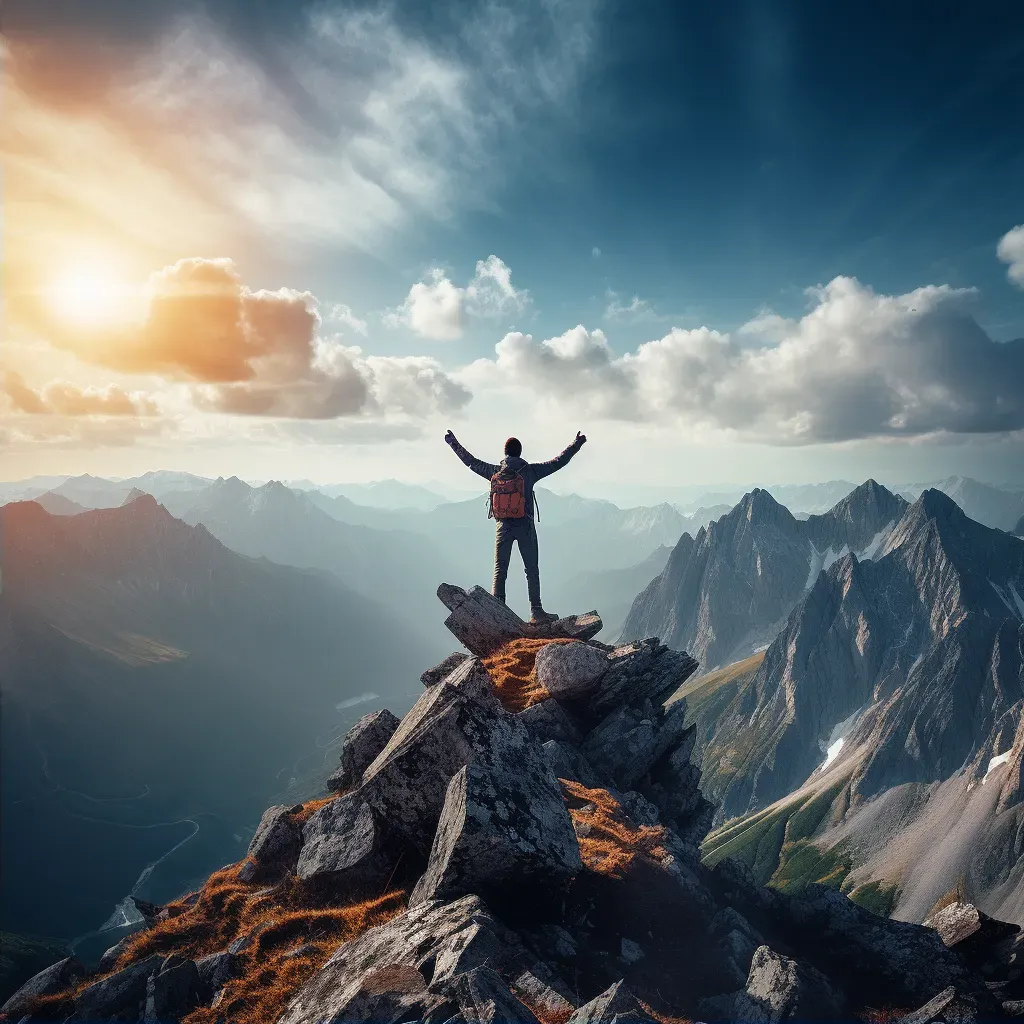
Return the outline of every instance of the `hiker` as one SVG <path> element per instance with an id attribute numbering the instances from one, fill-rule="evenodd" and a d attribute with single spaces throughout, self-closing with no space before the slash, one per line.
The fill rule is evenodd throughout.
<path id="1" fill-rule="evenodd" d="M 505 604 L 505 586 L 513 542 L 517 542 L 524 565 L 531 608 L 531 624 L 542 625 L 555 621 L 558 616 L 544 610 L 541 603 L 537 533 L 534 519 L 535 511 L 534 486 L 536 482 L 564 467 L 588 439 L 578 431 L 575 441 L 553 460 L 541 463 L 529 463 L 521 457 L 523 444 L 513 436 L 505 442 L 504 451 L 505 457 L 498 466 L 478 460 L 458 442 L 450 429 L 444 438 L 464 464 L 475 473 L 490 480 L 489 517 L 496 519 L 495 559 L 492 594 Z"/>

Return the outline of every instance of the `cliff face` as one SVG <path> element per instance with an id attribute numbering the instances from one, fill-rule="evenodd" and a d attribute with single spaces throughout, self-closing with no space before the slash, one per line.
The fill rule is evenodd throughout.
<path id="1" fill-rule="evenodd" d="M 244 861 L 218 871 L 202 888 L 164 907 L 140 906 L 150 926 L 111 949 L 94 970 L 65 960 L 30 981 L 3 1009 L 10 1019 L 93 1019 L 281 1022 L 315 1024 L 327 1021 L 554 1022 L 717 1020 L 849 1019 L 871 1009 L 911 1008 L 938 999 L 919 1019 L 997 1017 L 1018 994 L 1008 966 L 1017 953 L 1016 928 L 992 928 L 967 908 L 945 932 L 879 918 L 833 890 L 810 886 L 799 898 L 762 889 L 743 866 L 727 860 L 710 871 L 697 852 L 713 817 L 690 759 L 695 729 L 684 728 L 685 702 L 662 704 L 697 668 L 695 660 L 652 639 L 614 648 L 594 640 L 602 624 L 595 612 L 532 629 L 482 590 L 442 586 L 437 593 L 450 611 L 446 624 L 466 648 L 423 675 L 424 694 L 401 721 L 383 711 L 365 718 L 350 733 L 327 797 L 302 805 L 266 811 Z"/>
<path id="2" fill-rule="evenodd" d="M 820 571 L 851 551 L 871 559 L 906 508 L 905 501 L 869 479 L 826 513 L 798 521 L 765 490 L 750 491 L 729 513 L 698 532 L 695 539 L 684 534 L 661 575 L 636 599 L 623 631 L 624 640 L 657 633 L 672 647 L 688 650 L 709 669 L 747 656 L 770 642 L 781 629 L 789 612 L 815 582 Z"/>

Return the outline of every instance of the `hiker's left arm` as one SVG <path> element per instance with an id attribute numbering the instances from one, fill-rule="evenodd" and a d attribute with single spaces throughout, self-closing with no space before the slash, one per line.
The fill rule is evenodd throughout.
<path id="1" fill-rule="evenodd" d="M 533 464 L 534 480 L 542 479 L 567 465 L 572 458 L 580 449 L 587 439 L 582 433 L 578 433 L 574 442 L 555 458 L 547 462 Z"/>
<path id="2" fill-rule="evenodd" d="M 489 480 L 500 469 L 497 465 L 489 464 L 476 458 L 458 442 L 453 433 L 449 430 L 445 436 L 445 440 L 460 459 L 472 472 Z"/>

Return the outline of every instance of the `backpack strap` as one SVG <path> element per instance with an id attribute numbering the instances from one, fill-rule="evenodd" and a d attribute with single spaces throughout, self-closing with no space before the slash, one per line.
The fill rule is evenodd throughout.
<path id="1" fill-rule="evenodd" d="M 539 501 L 538 503 L 535 487 L 532 493 L 535 515 L 536 522 L 540 523 L 541 519 L 540 516 Z"/>

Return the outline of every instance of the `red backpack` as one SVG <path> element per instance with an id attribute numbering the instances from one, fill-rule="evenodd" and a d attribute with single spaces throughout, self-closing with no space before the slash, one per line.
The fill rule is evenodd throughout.
<path id="1" fill-rule="evenodd" d="M 511 476 L 505 476 L 499 471 L 490 478 L 490 494 L 488 518 L 503 519 L 517 519 L 526 516 L 525 480 L 519 472 Z"/>

